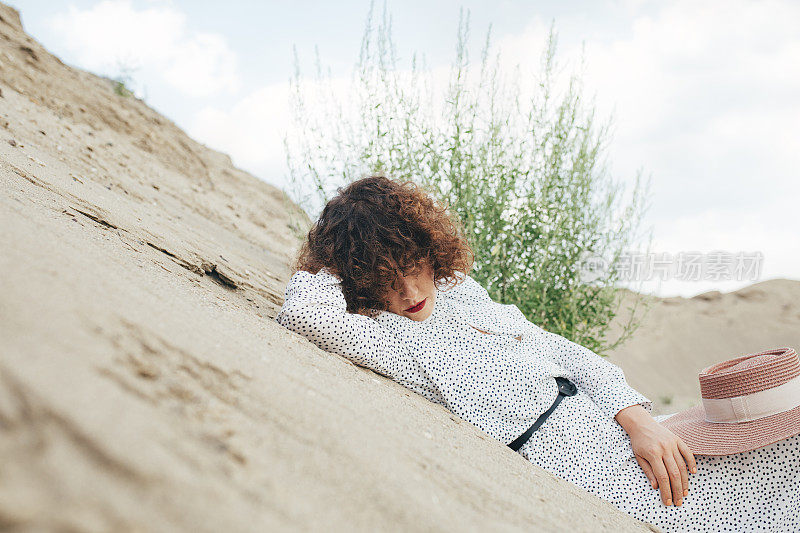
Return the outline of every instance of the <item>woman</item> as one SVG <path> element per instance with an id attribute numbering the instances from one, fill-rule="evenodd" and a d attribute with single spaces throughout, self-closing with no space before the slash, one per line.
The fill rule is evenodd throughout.
<path id="1" fill-rule="evenodd" d="M 336 353 L 390 378 L 460 416 L 504 444 L 510 444 L 552 405 L 559 389 L 554 377 L 564 376 L 577 385 L 577 394 L 565 398 L 517 452 L 533 463 L 605 499 L 631 515 L 669 531 L 784 531 L 800 528 L 796 498 L 782 498 L 795 480 L 776 480 L 759 450 L 725 457 L 695 457 L 683 440 L 653 419 L 651 401 L 627 384 L 622 370 L 590 350 L 528 322 L 516 306 L 496 303 L 468 273 L 474 259 L 457 218 L 412 182 L 397 182 L 381 176 L 372 176 L 351 183 L 326 205 L 301 249 L 277 321 L 327 351 Z M 765 514 L 750 503 L 754 491 L 776 498 Z M 787 455 L 781 446 L 797 446 L 797 437 L 763 449 Z M 793 461 L 786 471 L 800 472 L 800 458 Z M 768 479 L 770 488 L 754 486 Z"/>

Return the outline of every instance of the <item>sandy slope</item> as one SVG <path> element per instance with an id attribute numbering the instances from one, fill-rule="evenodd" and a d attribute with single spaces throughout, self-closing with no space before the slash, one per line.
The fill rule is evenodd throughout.
<path id="1" fill-rule="evenodd" d="M 774 279 L 760 282 L 730 293 L 713 291 L 690 298 L 659 298 L 646 316 L 641 327 L 628 342 L 611 354 L 610 360 L 622 367 L 630 384 L 653 400 L 655 413 L 672 413 L 700 403 L 698 372 L 704 368 L 719 361 L 775 348 L 788 346 L 800 351 L 800 280 Z M 632 293 L 623 304 L 624 309 L 633 303 Z"/>
<path id="2" fill-rule="evenodd" d="M 331 530 L 561 530 L 565 520 L 573 531 L 640 531 L 648 528 L 576 487 L 547 474 L 469 424 L 398 385 L 317 348 L 272 321 L 281 301 L 296 243 L 290 236 L 284 194 L 232 166 L 229 158 L 197 143 L 141 102 L 115 94 L 109 81 L 63 65 L 23 32 L 15 10 L 0 5 L 0 269 L 0 529 L 18 531 L 208 531 Z"/>

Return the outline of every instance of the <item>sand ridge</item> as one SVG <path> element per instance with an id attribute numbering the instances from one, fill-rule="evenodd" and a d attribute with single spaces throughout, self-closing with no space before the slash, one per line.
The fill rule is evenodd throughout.
<path id="1" fill-rule="evenodd" d="M 629 383 L 654 401 L 654 414 L 673 413 L 701 403 L 698 374 L 704 368 L 721 361 L 774 348 L 789 347 L 800 349 L 800 281 L 787 279 L 769 279 L 726 293 L 711 291 L 689 298 L 656 298 L 640 327 L 630 340 L 610 354 L 609 359 L 622 368 Z M 612 326 L 610 335 L 614 335 L 628 315 L 623 313 Z M 622 310 L 631 306 L 635 295 L 629 292 L 623 299 Z"/>

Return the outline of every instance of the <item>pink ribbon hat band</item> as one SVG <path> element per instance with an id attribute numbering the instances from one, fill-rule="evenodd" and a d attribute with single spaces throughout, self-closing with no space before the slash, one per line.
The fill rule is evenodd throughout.
<path id="1" fill-rule="evenodd" d="M 661 421 L 662 425 L 680 437 L 696 455 L 727 455 L 757 449 L 800 433 L 800 360 L 795 349 L 788 347 L 782 347 L 742 356 L 715 364 L 702 370 L 699 375 L 702 404 L 675 414 Z"/>

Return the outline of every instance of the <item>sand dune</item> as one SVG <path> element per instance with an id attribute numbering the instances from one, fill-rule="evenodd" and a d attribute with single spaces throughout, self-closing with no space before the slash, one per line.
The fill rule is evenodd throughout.
<path id="1" fill-rule="evenodd" d="M 631 339 L 610 355 L 610 360 L 622 367 L 630 384 L 654 401 L 654 412 L 658 414 L 676 412 L 701 402 L 698 375 L 703 368 L 717 362 L 747 354 L 785 346 L 800 350 L 800 280 L 773 279 L 760 282 L 730 293 L 708 292 L 689 298 L 657 298 L 640 327 Z M 631 305 L 635 295 L 631 293 L 623 302 L 623 310 Z M 619 317 L 625 321 L 628 315 L 624 314 Z"/>
<path id="2" fill-rule="evenodd" d="M 482 530 L 563 530 L 566 521 L 572 531 L 647 531 L 648 527 L 580 489 L 545 472 L 450 413 L 390 381 L 321 350 L 274 322 L 297 244 L 288 230 L 289 213 L 298 208 L 284 203 L 284 193 L 235 168 L 227 156 L 204 147 L 140 101 L 116 94 L 110 81 L 64 65 L 24 32 L 14 9 L 0 5 L 0 185 L 0 458 L 0 529 L 18 531 L 69 531 Z"/>

